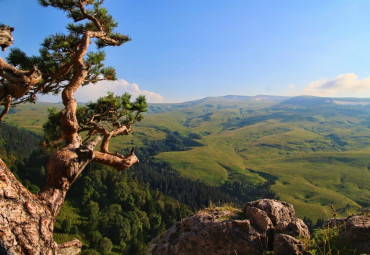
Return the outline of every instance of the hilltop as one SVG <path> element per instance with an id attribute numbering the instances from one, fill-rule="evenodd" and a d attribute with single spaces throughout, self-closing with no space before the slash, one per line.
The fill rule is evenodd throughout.
<path id="1" fill-rule="evenodd" d="M 155 160 L 167 163 L 182 176 L 195 181 L 200 180 L 209 185 L 216 187 L 228 187 L 237 191 L 239 186 L 244 184 L 255 185 L 269 182 L 273 191 L 282 199 L 295 205 L 298 217 L 308 216 L 313 219 L 325 218 L 330 210 L 328 206 L 332 204 L 339 214 L 355 212 L 360 207 L 370 207 L 370 185 L 370 160 L 368 156 L 370 152 L 370 99 L 308 97 L 310 96 L 292 97 L 256 96 L 251 97 L 230 95 L 222 97 L 210 97 L 194 101 L 174 104 L 150 104 L 146 119 L 135 128 L 132 136 L 122 138 L 112 144 L 117 151 L 127 150 L 134 144 L 140 148 L 145 148 L 153 141 L 164 141 L 170 132 L 176 136 L 189 139 L 195 143 L 188 144 L 184 150 L 165 150 L 153 156 Z M 20 106 L 4 120 L 8 123 L 29 129 L 41 134 L 41 126 L 47 115 L 46 108 L 59 105 L 44 104 L 38 105 L 30 105 Z"/>

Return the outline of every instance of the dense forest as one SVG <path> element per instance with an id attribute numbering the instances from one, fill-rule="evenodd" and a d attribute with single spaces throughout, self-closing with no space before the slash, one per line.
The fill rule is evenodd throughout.
<path id="1" fill-rule="evenodd" d="M 118 172 L 111 168 L 93 163 L 89 164 L 84 174 L 75 183 L 68 194 L 65 206 L 68 210 L 63 210 L 55 226 L 55 238 L 60 242 L 76 237 L 83 241 L 83 254 L 144 254 L 149 243 L 153 238 L 162 233 L 175 222 L 197 210 L 208 206 L 210 202 L 217 204 L 228 203 L 239 205 L 243 202 L 261 197 L 275 197 L 274 193 L 270 191 L 268 183 L 254 187 L 235 182 L 227 183 L 221 187 L 212 187 L 200 181 L 191 180 L 183 177 L 166 163 L 154 160 L 152 156 L 162 151 L 186 150 L 191 146 L 196 146 L 193 135 L 185 137 L 176 132 L 167 131 L 166 139 L 158 141 L 147 141 L 144 147 L 137 149 L 137 153 L 142 161 L 127 172 Z M 50 152 L 41 147 L 42 137 L 24 129 L 20 129 L 1 123 L 1 137 L 0 151 L 16 176 L 31 192 L 36 193 L 44 186 L 46 177 L 45 169 Z"/>
<path id="2" fill-rule="evenodd" d="M 85 175 L 79 178 L 68 194 L 67 203 L 77 210 L 80 214 L 77 221 L 73 221 L 73 215 L 69 216 L 67 211 L 62 219 L 57 221 L 55 230 L 58 241 L 63 242 L 65 238 L 78 237 L 83 240 L 84 246 L 83 254 L 107 254 L 113 252 L 120 254 L 144 254 L 150 240 L 161 233 L 175 222 L 191 213 L 189 207 L 179 203 L 175 200 L 165 196 L 157 190 L 150 189 L 149 184 L 140 183 L 127 172 L 118 172 L 108 167 L 101 166 L 97 164 L 90 164 Z M 41 138 L 31 132 L 2 124 L 1 133 L 1 139 L 6 142 L 0 145 L 0 150 L 8 157 L 4 157 L 11 166 L 13 172 L 29 190 L 36 194 L 45 183 L 45 170 L 49 152 L 40 149 Z"/>
<path id="3" fill-rule="evenodd" d="M 22 129 L 15 128 L 4 123 L 0 122 L 0 153 L 3 159 L 6 163 L 10 163 L 14 164 L 14 160 L 23 160 L 28 157 L 33 151 L 37 149 L 40 141 L 41 137 L 32 132 Z"/>

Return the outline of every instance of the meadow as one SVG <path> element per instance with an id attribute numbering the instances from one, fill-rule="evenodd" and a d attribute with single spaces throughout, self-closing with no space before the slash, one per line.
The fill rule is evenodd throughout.
<path id="1" fill-rule="evenodd" d="M 367 99 L 340 99 L 305 97 L 292 98 L 264 96 L 252 97 L 226 96 L 227 97 L 210 98 L 179 104 L 151 104 L 144 120 L 135 126 L 132 135 L 117 138 L 112 141 L 112 151 L 128 150 L 132 147 L 143 148 L 151 141 L 164 140 L 168 130 L 183 136 L 192 136 L 199 145 L 180 151 L 164 151 L 154 156 L 156 160 L 167 162 L 183 176 L 195 180 L 200 180 L 212 186 L 220 186 L 227 182 L 239 182 L 254 185 L 269 181 L 273 182 L 272 189 L 281 199 L 293 203 L 300 218 L 306 216 L 312 219 L 331 217 L 330 204 L 334 207 L 339 215 L 355 213 L 361 208 L 368 208 L 370 204 L 370 107 Z M 19 106 L 4 119 L 7 123 L 42 133 L 42 123 L 46 120 L 48 107 L 57 105 L 43 104 Z"/>

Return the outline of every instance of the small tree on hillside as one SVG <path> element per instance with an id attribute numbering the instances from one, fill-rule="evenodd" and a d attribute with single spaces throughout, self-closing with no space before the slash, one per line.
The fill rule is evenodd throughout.
<path id="1" fill-rule="evenodd" d="M 0 119 L 7 113 L 11 104 L 18 104 L 28 102 L 35 102 L 37 95 L 41 93 L 61 93 L 64 109 L 60 112 L 50 111 L 49 120 L 44 126 L 47 142 L 59 140 L 58 149 L 52 154 L 47 167 L 47 184 L 39 194 L 35 195 L 26 190 L 0 159 L 0 253 L 15 254 L 78 254 L 82 244 L 77 240 L 57 245 L 53 238 L 54 223 L 64 201 L 67 191 L 89 162 L 93 161 L 113 167 L 119 170 L 126 169 L 138 161 L 133 151 L 126 156 L 109 152 L 109 141 L 113 136 L 130 134 L 134 123 L 141 120 L 147 105 L 144 97 L 140 97 L 132 102 L 129 95 L 117 96 L 111 94 L 79 109 L 74 94 L 78 88 L 102 80 L 116 80 L 115 70 L 111 67 L 105 67 L 103 63 L 105 56 L 104 52 L 100 50 L 88 52 L 89 45 L 94 42 L 99 49 L 109 46 L 119 46 L 128 41 L 129 37 L 112 31 L 118 25 L 102 6 L 104 0 L 38 0 L 43 7 L 51 6 L 66 12 L 68 17 L 74 21 L 67 26 L 67 34 L 57 34 L 47 37 L 42 44 L 39 56 L 29 57 L 19 49 L 12 49 L 6 61 L 0 58 L 0 104 L 4 106 Z M 12 43 L 11 28 L 3 25 L 4 31 L 0 33 L 0 46 L 4 49 Z M 94 150 L 101 137 L 104 137 L 100 150 Z M 87 137 L 83 142 L 81 134 L 85 130 Z"/>

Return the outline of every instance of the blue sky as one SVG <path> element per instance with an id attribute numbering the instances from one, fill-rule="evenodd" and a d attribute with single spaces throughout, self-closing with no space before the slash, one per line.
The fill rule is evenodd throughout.
<path id="1" fill-rule="evenodd" d="M 114 83 L 103 83 L 93 88 L 83 89 L 78 95 L 81 101 L 93 99 L 106 90 L 146 94 L 150 102 L 179 102 L 211 96 L 234 95 L 301 95 L 370 97 L 370 1 L 342 0 L 325 1 L 235 0 L 106 0 L 104 4 L 119 24 L 119 31 L 130 36 L 133 40 L 123 46 L 106 49 L 107 57 L 106 64 L 116 67 L 119 80 Z M 41 8 L 36 0 L 0 0 L 0 22 L 15 27 L 14 35 L 15 43 L 13 47 L 18 47 L 30 54 L 37 54 L 39 46 L 45 36 L 57 32 L 63 32 L 68 21 L 63 12 L 50 8 Z M 0 57 L 5 57 L 7 53 L 0 53 Z"/>

